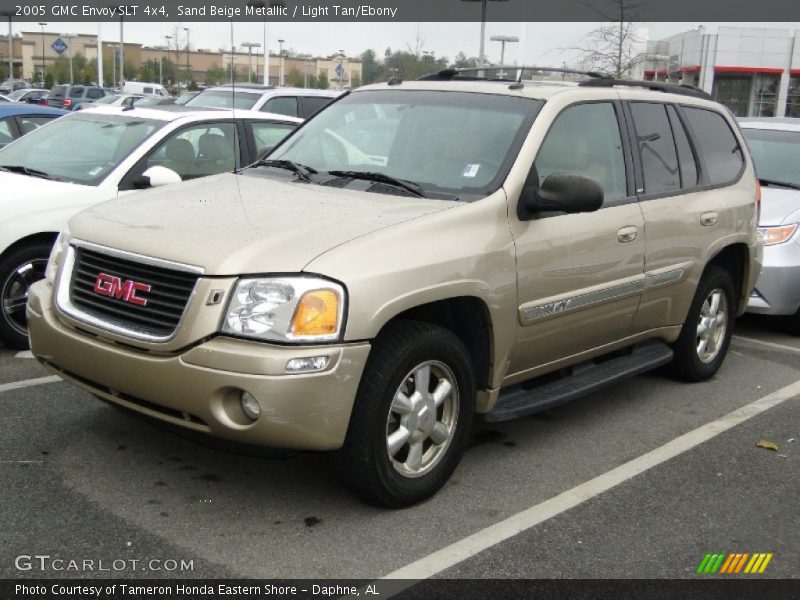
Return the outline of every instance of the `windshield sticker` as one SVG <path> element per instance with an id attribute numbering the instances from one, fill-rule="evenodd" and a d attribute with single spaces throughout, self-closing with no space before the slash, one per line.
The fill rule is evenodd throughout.
<path id="1" fill-rule="evenodd" d="M 476 178 L 477 174 L 481 164 L 467 164 L 463 170 L 462 177 L 469 178 Z"/>

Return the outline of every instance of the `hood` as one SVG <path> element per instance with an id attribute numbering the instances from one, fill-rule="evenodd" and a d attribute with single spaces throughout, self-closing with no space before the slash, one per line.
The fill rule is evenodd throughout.
<path id="1" fill-rule="evenodd" d="M 7 209 L 10 210 L 11 204 L 29 200 L 35 200 L 42 197 L 57 196 L 73 189 L 90 190 L 95 188 L 67 182 L 56 181 L 20 174 L 0 171 L 0 209 L 4 215 Z"/>
<path id="2" fill-rule="evenodd" d="M 797 222 L 798 216 L 796 213 L 800 212 L 800 190 L 770 186 L 762 186 L 762 192 L 761 213 L 759 223 L 762 226 L 774 226 L 792 222 Z"/>
<path id="3" fill-rule="evenodd" d="M 315 257 L 354 238 L 422 216 L 458 206 L 457 202 L 414 198 L 324 187 L 311 184 L 278 181 L 256 176 L 223 174 L 125 196 L 113 201 L 94 206 L 69 222 L 73 237 L 122 250 L 203 267 L 208 275 L 232 275 L 277 272 L 299 272 Z"/>

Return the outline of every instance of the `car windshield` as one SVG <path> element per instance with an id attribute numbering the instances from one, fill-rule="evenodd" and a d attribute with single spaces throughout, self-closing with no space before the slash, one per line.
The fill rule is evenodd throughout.
<path id="1" fill-rule="evenodd" d="M 190 99 L 185 105 L 190 106 L 209 108 L 223 108 L 252 109 L 262 94 L 235 90 L 213 90 L 203 92 Z"/>
<path id="2" fill-rule="evenodd" d="M 497 189 L 506 175 L 525 134 L 542 105 L 541 101 L 513 96 L 446 91 L 370 90 L 351 94 L 325 108 L 270 155 L 269 159 L 288 161 L 329 173 L 345 172 L 386 176 L 415 184 L 423 195 L 435 197 L 441 193 L 469 201 L 489 194 Z M 375 182 L 372 191 L 404 194 L 409 192 L 387 182 Z M 348 177 L 340 173 L 341 181 Z"/>
<path id="3" fill-rule="evenodd" d="M 92 111 L 82 111 L 53 121 L 45 128 L 35 130 L 0 151 L 0 168 L 25 168 L 56 179 L 87 185 L 97 185 L 124 159 L 145 140 L 165 124 L 166 122 L 125 116 L 92 114 Z"/>
<path id="4" fill-rule="evenodd" d="M 11 100 L 16 101 L 21 97 L 28 91 L 24 90 L 18 90 L 11 93 L 6 96 Z"/>
<path id="5" fill-rule="evenodd" d="M 743 131 L 759 178 L 775 183 L 783 182 L 796 186 L 800 185 L 800 132 L 745 128 Z"/>
<path id="6" fill-rule="evenodd" d="M 118 95 L 108 95 L 94 101 L 94 104 L 111 104 L 122 97 Z"/>

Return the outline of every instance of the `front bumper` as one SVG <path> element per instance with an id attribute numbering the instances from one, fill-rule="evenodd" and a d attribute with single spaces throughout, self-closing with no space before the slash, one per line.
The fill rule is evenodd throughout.
<path id="1" fill-rule="evenodd" d="M 796 239 L 789 242 L 772 246 L 765 246 L 763 252 L 763 264 L 757 279 L 754 290 L 748 301 L 747 312 L 772 315 L 794 315 L 800 307 L 800 243 Z"/>
<path id="2" fill-rule="evenodd" d="M 357 390 L 370 348 L 368 343 L 322 346 L 290 347 L 219 337 L 175 353 L 159 354 L 114 343 L 80 331 L 62 322 L 53 308 L 51 284 L 43 280 L 31 287 L 28 305 L 28 322 L 32 352 L 42 363 L 67 380 L 106 400 L 164 421 L 233 441 L 282 448 L 314 450 L 335 450 L 343 444 Z M 293 357 L 329 356 L 328 365 L 319 373 L 285 374 L 285 363 Z M 254 422 L 245 416 L 240 405 L 240 393 L 245 390 L 261 401 L 261 416 Z"/>

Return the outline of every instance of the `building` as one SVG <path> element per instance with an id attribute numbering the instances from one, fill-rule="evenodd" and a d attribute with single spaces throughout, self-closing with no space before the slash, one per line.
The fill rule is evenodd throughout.
<path id="1" fill-rule="evenodd" d="M 206 84 L 206 74 L 212 68 L 222 68 L 229 75 L 233 64 L 237 74 L 237 81 L 247 80 L 249 69 L 252 82 L 261 82 L 263 78 L 263 53 L 249 53 L 242 47 L 234 52 L 227 50 L 193 49 L 187 55 L 186 50 L 162 47 L 150 47 L 126 41 L 124 47 L 125 79 L 131 79 L 133 75 L 126 70 L 132 66 L 138 70 L 144 63 L 153 62 L 155 73 L 159 73 L 158 64 L 165 58 L 169 58 L 177 67 L 179 80 L 185 83 L 187 66 L 191 71 L 192 80 Z M 61 56 L 67 58 L 80 54 L 93 63 L 97 58 L 97 34 L 63 34 L 46 32 L 24 31 L 12 38 L 12 58 L 15 76 L 32 81 L 44 80 L 42 73 Z M 269 55 L 269 84 L 280 85 L 282 71 L 284 85 L 289 74 L 295 69 L 302 75 L 318 77 L 324 73 L 331 88 L 348 88 L 361 81 L 361 59 L 335 56 L 323 58 Z M 119 42 L 103 41 L 102 46 L 106 85 L 119 84 Z M 0 61 L 7 66 L 9 49 L 7 36 L 0 36 Z M 68 48 L 58 53 L 59 38 Z M 341 61 L 342 67 L 342 77 L 336 71 Z M 179 82 L 163 81 L 165 85 Z"/>
<path id="2" fill-rule="evenodd" d="M 800 117 L 800 31 L 767 28 L 719 27 L 718 33 L 709 33 L 701 27 L 662 40 L 649 42 L 642 66 L 644 79 L 690 84 L 701 88 L 727 107 L 737 116 L 783 116 Z"/>

